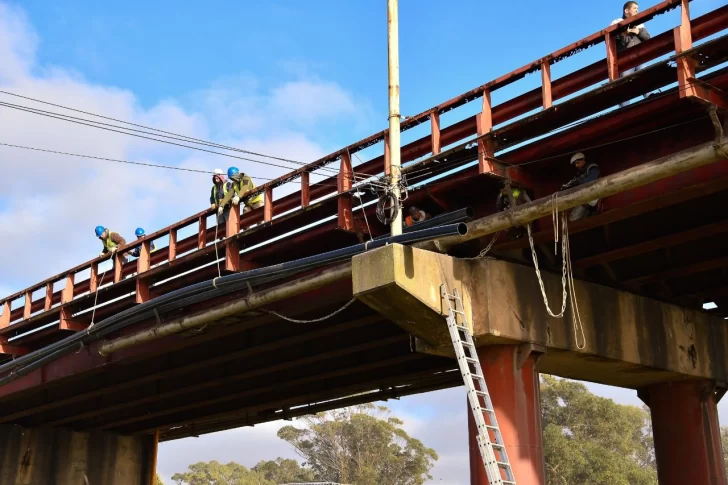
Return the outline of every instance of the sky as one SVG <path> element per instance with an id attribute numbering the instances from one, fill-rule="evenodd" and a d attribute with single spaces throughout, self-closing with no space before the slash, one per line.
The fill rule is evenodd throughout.
<path id="1" fill-rule="evenodd" d="M 366 0 L 333 1 L 199 2 L 114 2 L 22 0 L 0 3 L 0 89 L 170 131 L 306 162 L 387 127 L 387 59 L 385 3 Z M 150 232 L 206 208 L 209 191 L 207 175 L 94 161 L 0 146 L 0 293 L 4 296 L 89 259 L 101 249 L 91 230 L 99 223 L 130 236 L 138 225 Z M 414 115 L 599 30 L 621 15 L 621 2 L 545 2 L 514 0 L 509 2 L 401 0 L 400 13 L 401 114 Z M 205 170 L 236 164 L 259 181 L 283 174 L 284 170 L 138 139 L 0 107 L 0 142 L 126 160 Z M 432 484 L 467 484 L 464 391 L 453 389 L 389 402 L 395 412 L 404 418 L 407 430 L 440 453 Z M 251 467 L 259 460 L 296 455 L 275 436 L 280 423 L 273 423 L 160 445 L 159 471 L 166 478 L 199 460 L 237 461 Z M 604 56 L 603 45 L 581 53 L 552 67 L 553 78 Z M 492 95 L 494 104 L 539 85 L 538 73 Z M 639 405 L 635 392 L 593 385 L 591 390 L 624 403 Z M 677 25 L 676 11 L 647 24 L 653 35 Z M 722 4 L 722 0 L 694 0 L 691 9 L 694 17 Z M 443 127 L 471 113 L 467 107 L 458 115 L 443 115 Z M 0 94 L 0 101 L 48 108 Z M 728 413 L 725 401 L 720 410 L 725 423 Z M 43 263 L 27 266 L 30 258 Z"/>

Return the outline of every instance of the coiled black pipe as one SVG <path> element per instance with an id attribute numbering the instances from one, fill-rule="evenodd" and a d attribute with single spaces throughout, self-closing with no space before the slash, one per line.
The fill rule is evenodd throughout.
<path id="1" fill-rule="evenodd" d="M 357 254 L 393 243 L 409 244 L 449 236 L 466 235 L 468 226 L 462 223 L 447 225 L 414 231 L 393 237 L 368 242 L 293 261 L 225 276 L 202 282 L 179 289 L 123 311 L 65 339 L 0 366 L 0 373 L 10 372 L 0 380 L 0 387 L 40 367 L 107 335 L 125 327 L 161 314 L 207 299 L 225 295 L 245 288 L 249 285 L 257 285 L 277 280 L 314 268 L 347 260 Z"/>

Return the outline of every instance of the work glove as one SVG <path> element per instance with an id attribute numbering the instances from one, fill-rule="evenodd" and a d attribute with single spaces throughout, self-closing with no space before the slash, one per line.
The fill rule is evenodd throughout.
<path id="1" fill-rule="evenodd" d="M 217 212 L 218 216 L 222 216 L 223 214 L 224 209 L 222 206 L 218 208 Z"/>
<path id="2" fill-rule="evenodd" d="M 99 257 L 101 257 L 105 256 L 106 253 L 103 251 L 99 253 Z"/>
<path id="3" fill-rule="evenodd" d="M 232 199 L 232 203 L 235 205 L 238 205 L 240 201 L 240 200 L 239 196 L 235 195 Z"/>
<path id="4" fill-rule="evenodd" d="M 113 254 L 117 251 L 118 247 L 113 247 L 108 251 L 112 254 Z"/>
<path id="5" fill-rule="evenodd" d="M 210 209 L 214 209 L 216 208 L 216 204 L 211 204 Z"/>

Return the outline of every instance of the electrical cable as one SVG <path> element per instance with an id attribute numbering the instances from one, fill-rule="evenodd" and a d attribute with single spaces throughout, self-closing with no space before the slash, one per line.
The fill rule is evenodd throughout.
<path id="1" fill-rule="evenodd" d="M 92 342 L 135 323 L 181 308 L 217 297 L 240 291 L 253 284 L 257 285 L 273 282 L 308 270 L 349 260 L 354 255 L 392 243 L 408 244 L 442 237 L 467 234 L 467 227 L 463 224 L 451 224 L 391 237 L 387 239 L 364 243 L 288 262 L 224 276 L 184 287 L 122 311 L 96 324 L 92 329 L 74 334 L 62 340 L 8 362 L 0 366 L 0 373 L 10 372 L 0 379 L 0 386 L 11 382 L 25 374 L 79 348 L 83 348 L 84 343 Z"/>
<path id="2" fill-rule="evenodd" d="M 0 90 L 0 93 L 8 94 L 59 107 L 87 114 L 154 131 L 159 133 L 151 133 L 147 131 L 115 125 L 68 115 L 61 113 L 0 101 L 0 106 L 3 106 L 66 121 L 74 122 L 88 126 L 104 129 L 104 126 L 156 136 L 191 143 L 253 155 L 303 166 L 307 163 L 290 159 L 268 155 L 200 139 L 120 120 L 67 107 L 39 100 L 18 95 Z M 261 161 L 256 162 L 295 171 L 298 167 L 286 167 Z M 334 173 L 339 173 L 336 169 L 324 166 L 317 168 Z M 108 129 L 116 132 L 133 136 L 133 133 Z M 155 141 L 163 142 L 165 141 L 154 138 Z M 354 178 L 359 175 L 354 171 Z M 254 161 L 249 159 L 242 158 L 243 160 Z M 93 123 L 93 125 L 86 124 Z"/>
<path id="3" fill-rule="evenodd" d="M 224 145 L 185 135 L 163 130 L 102 115 L 69 107 L 30 97 L 17 94 L 2 90 L 0 90 L 0 93 L 21 98 L 32 101 L 64 109 L 121 123 L 136 127 L 182 138 L 209 146 L 213 146 L 239 152 L 271 159 L 298 164 L 305 165 L 305 162 L 273 156 L 251 151 Z"/>
<path id="4" fill-rule="evenodd" d="M 209 175 L 213 175 L 213 172 L 199 169 L 194 169 L 142 162 L 135 162 L 126 160 L 103 157 L 66 152 L 56 150 L 44 149 L 39 148 L 0 142 L 0 146 L 5 146 L 20 149 L 43 152 L 62 155 L 113 162 L 117 163 L 165 169 Z M 271 181 L 276 179 L 254 176 L 249 176 L 253 179 Z M 317 183 L 329 186 L 333 186 L 335 184 L 322 182 Z M 297 184 L 298 182 L 288 181 L 283 183 Z"/>

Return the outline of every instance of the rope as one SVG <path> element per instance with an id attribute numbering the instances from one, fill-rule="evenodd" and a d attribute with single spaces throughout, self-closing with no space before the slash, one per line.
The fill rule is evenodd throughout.
<path id="1" fill-rule="evenodd" d="M 586 346 L 586 342 L 583 324 L 580 315 L 575 289 L 571 259 L 570 249 L 570 245 L 567 220 L 565 214 L 562 213 L 564 230 L 564 250 L 563 257 L 567 262 L 567 270 L 570 293 L 570 297 L 572 308 L 572 319 L 574 330 L 575 343 L 578 350 L 583 350 Z M 580 330 L 582 343 L 580 346 L 578 335 Z"/>
<path id="2" fill-rule="evenodd" d="M 537 277 L 539 282 L 541 293 L 549 315 L 556 318 L 562 318 L 565 312 L 567 304 L 567 266 L 565 258 L 563 258 L 562 273 L 562 306 L 561 311 L 557 314 L 552 311 L 546 294 L 543 280 L 541 275 L 531 229 L 531 224 L 526 225 L 534 264 Z M 555 193 L 552 197 L 552 218 L 557 218 L 557 214 L 558 208 L 555 201 Z M 554 222 L 555 236 L 554 236 L 558 241 L 558 222 Z"/>
<path id="3" fill-rule="evenodd" d="M 356 195 L 359 200 L 360 204 L 360 209 L 362 212 L 364 216 L 365 221 L 368 232 L 369 233 L 370 241 L 373 241 L 373 238 L 371 230 L 368 221 L 365 208 L 361 197 L 362 193 L 357 190 L 358 191 L 353 194 Z M 366 251 L 366 246 L 365 249 Z"/>
<path id="4" fill-rule="evenodd" d="M 352 298 L 352 299 L 340 308 L 329 314 L 325 316 L 319 318 L 308 320 L 301 320 L 288 317 L 282 315 L 277 312 L 270 310 L 260 310 L 266 313 L 276 316 L 284 320 L 295 323 L 315 323 L 323 321 L 328 319 L 338 314 L 343 311 L 356 301 L 356 298 Z"/>
<path id="5" fill-rule="evenodd" d="M 95 314 L 99 291 L 103 283 L 103 281 L 105 274 L 108 270 L 104 270 L 96 291 L 95 294 L 94 302 L 94 306 L 92 312 L 92 316 L 91 321 L 88 328 L 89 330 L 94 324 Z"/>
<path id="6" fill-rule="evenodd" d="M 216 258 L 216 263 L 218 271 L 218 277 L 221 278 L 220 260 L 218 250 L 218 243 L 217 245 L 218 237 L 219 217 L 216 213 L 215 235 L 215 238 L 214 242 Z M 215 286 L 215 280 L 213 280 L 213 286 L 217 287 Z"/>
<path id="7" fill-rule="evenodd" d="M 572 310 L 572 319 L 576 349 L 583 350 L 586 346 L 586 342 L 583 324 L 578 307 L 571 260 L 567 217 L 565 211 L 560 214 L 562 253 L 562 307 L 560 313 L 556 314 L 551 310 L 539 266 L 530 224 L 526 225 L 536 273 L 547 312 L 554 318 L 563 318 L 569 300 L 571 302 Z M 559 223 L 558 196 L 556 192 L 551 198 L 552 210 L 552 220 L 554 231 L 555 247 L 555 254 L 558 254 Z"/>

